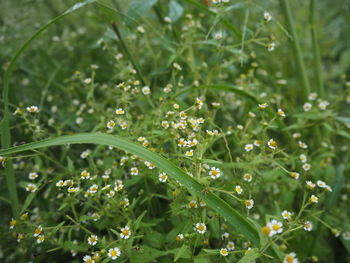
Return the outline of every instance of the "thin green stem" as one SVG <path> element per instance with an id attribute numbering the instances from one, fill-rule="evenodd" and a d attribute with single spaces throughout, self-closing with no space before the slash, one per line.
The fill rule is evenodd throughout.
<path id="1" fill-rule="evenodd" d="M 121 46 L 123 50 L 126 54 L 131 63 L 136 70 L 136 73 L 140 80 L 142 84 L 142 85 L 146 85 L 145 79 L 143 77 L 140 67 L 133 58 L 125 43 L 117 26 L 116 25 L 116 24 L 113 20 L 112 25 L 112 27 L 116 35 L 119 40 Z"/>
<path id="2" fill-rule="evenodd" d="M 301 88 L 300 93 L 302 96 L 302 98 L 305 102 L 307 99 L 307 97 L 310 91 L 310 87 L 309 82 L 307 75 L 306 67 L 304 61 L 300 45 L 298 36 L 296 32 L 295 26 L 289 2 L 289 0 L 280 0 L 280 4 L 281 4 L 284 15 L 286 17 L 287 23 L 288 28 L 293 38 L 292 41 L 292 45 L 294 50 L 295 56 L 296 61 L 300 77 L 300 81 L 302 85 Z"/>
<path id="3" fill-rule="evenodd" d="M 318 34 L 315 21 L 316 17 L 316 9 L 315 0 L 311 0 L 310 3 L 310 26 L 312 39 L 312 43 L 314 60 L 314 75 L 316 82 L 316 89 L 320 96 L 322 97 L 326 94 L 324 94 L 324 89 L 323 80 L 321 74 L 321 59 L 318 40 Z"/>

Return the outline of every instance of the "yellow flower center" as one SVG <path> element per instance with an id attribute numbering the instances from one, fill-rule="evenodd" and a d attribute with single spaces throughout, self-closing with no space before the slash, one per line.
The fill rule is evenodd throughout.
<path id="1" fill-rule="evenodd" d="M 286 260 L 288 263 L 292 263 L 294 259 L 295 258 L 289 255 L 286 256 Z"/>
<path id="2" fill-rule="evenodd" d="M 264 226 L 261 231 L 262 231 L 263 234 L 268 235 L 269 235 L 271 231 L 269 227 L 268 226 Z"/>
<path id="3" fill-rule="evenodd" d="M 273 230 L 277 231 L 281 228 L 280 227 L 278 224 L 274 224 L 272 228 L 273 228 Z"/>
<path id="4" fill-rule="evenodd" d="M 205 228 L 204 225 L 199 225 L 198 228 L 199 231 L 204 231 Z"/>
<path id="5" fill-rule="evenodd" d="M 110 253 L 111 256 L 113 257 L 117 256 L 117 254 L 116 250 L 112 250 Z"/>

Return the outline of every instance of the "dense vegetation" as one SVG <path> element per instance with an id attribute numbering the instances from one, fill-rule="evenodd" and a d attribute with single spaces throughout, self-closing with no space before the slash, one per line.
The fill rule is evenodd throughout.
<path id="1" fill-rule="evenodd" d="M 231 262 L 247 263 L 252 262 L 350 262 L 350 213 L 349 209 L 350 133 L 350 2 L 340 0 L 308 1 L 196 0 L 90 0 L 79 2 L 71 0 L 2 0 L 0 14 L 1 99 L 0 202 L 1 216 L 0 262 L 143 262 L 193 262 L 198 263 Z"/>

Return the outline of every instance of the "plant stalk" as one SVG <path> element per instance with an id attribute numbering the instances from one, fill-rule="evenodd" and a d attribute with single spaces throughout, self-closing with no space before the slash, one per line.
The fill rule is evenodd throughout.
<path id="1" fill-rule="evenodd" d="M 310 87 L 305 64 L 303 58 L 298 36 L 296 32 L 295 26 L 289 2 L 289 0 L 280 0 L 280 4 L 281 4 L 284 15 L 286 18 L 287 22 L 287 26 L 292 36 L 292 45 L 294 50 L 296 62 L 297 64 L 301 84 L 302 84 L 301 88 L 300 93 L 302 96 L 303 101 L 306 101 L 308 95 L 310 91 Z"/>

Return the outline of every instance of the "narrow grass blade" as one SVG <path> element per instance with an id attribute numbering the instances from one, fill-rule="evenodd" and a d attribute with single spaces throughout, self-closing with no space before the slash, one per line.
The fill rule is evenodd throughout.
<path id="1" fill-rule="evenodd" d="M 215 194 L 205 191 L 205 187 L 188 175 L 174 164 L 160 155 L 151 151 L 140 145 L 118 136 L 99 133 L 84 133 L 82 134 L 78 134 L 58 137 L 44 140 L 23 145 L 4 150 L 0 150 L 0 155 L 7 155 L 35 149 L 68 144 L 97 144 L 101 145 L 112 146 L 138 156 L 148 161 L 153 163 L 161 170 L 172 176 L 175 179 L 185 186 L 188 190 L 204 200 L 209 206 L 229 222 L 237 231 L 241 233 L 257 247 L 259 244 L 259 236 L 256 229 L 254 227 L 249 221 Z"/>
<path id="2" fill-rule="evenodd" d="M 42 27 L 29 38 L 21 47 L 15 54 L 15 55 L 11 60 L 4 74 L 3 83 L 3 89 L 2 98 L 4 105 L 4 115 L 0 124 L 1 140 L 2 148 L 7 148 L 11 147 L 10 115 L 9 108 L 9 85 L 11 74 L 17 61 L 19 57 L 38 36 L 48 28 L 69 14 L 87 5 L 96 1 L 97 0 L 88 0 L 81 2 L 74 5 L 62 14 L 58 16 Z M 8 160 L 4 165 L 5 170 L 7 186 L 11 202 L 11 205 L 13 216 L 17 218 L 19 215 L 19 204 L 16 183 L 14 172 L 12 166 L 12 160 Z"/>
<path id="3" fill-rule="evenodd" d="M 280 0 L 280 3 L 282 7 L 283 13 L 287 21 L 287 27 L 291 34 L 293 38 L 291 41 L 292 41 L 292 45 L 295 53 L 295 57 L 300 77 L 301 86 L 300 93 L 302 96 L 302 98 L 305 102 L 307 99 L 307 97 L 310 92 L 310 88 L 309 81 L 307 75 L 306 67 L 304 61 L 300 45 L 298 35 L 297 35 L 291 10 L 289 2 L 289 0 Z"/>

